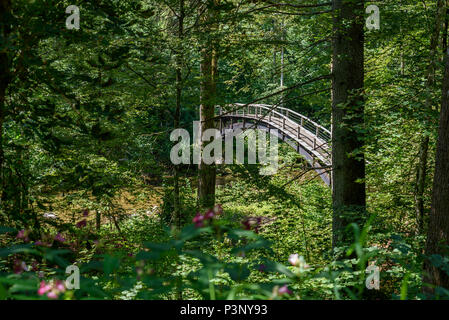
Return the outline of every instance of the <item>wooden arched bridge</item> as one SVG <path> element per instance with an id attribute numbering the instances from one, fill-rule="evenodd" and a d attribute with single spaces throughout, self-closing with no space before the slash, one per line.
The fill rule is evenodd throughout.
<path id="1" fill-rule="evenodd" d="M 216 110 L 220 117 L 220 129 L 223 134 L 225 128 L 230 128 L 234 129 L 239 128 L 243 129 L 248 128 L 260 129 L 276 135 L 303 156 L 326 184 L 331 186 L 331 175 L 327 169 L 331 164 L 331 132 L 327 129 L 306 117 L 292 110 L 286 108 L 269 105 L 259 104 L 234 104 L 224 107 L 218 106 Z"/>

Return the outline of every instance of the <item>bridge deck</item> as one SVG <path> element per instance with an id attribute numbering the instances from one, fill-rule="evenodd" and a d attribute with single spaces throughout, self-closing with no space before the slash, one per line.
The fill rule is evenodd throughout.
<path id="1" fill-rule="evenodd" d="M 330 166 L 332 162 L 331 159 L 331 149 L 330 145 L 331 139 L 331 132 L 308 118 L 292 110 L 268 105 L 251 105 L 235 104 L 223 108 L 218 106 L 218 111 L 222 119 L 230 118 L 232 121 L 241 120 L 245 123 L 254 123 L 253 127 L 259 127 L 260 124 L 271 129 L 277 129 L 281 134 L 284 141 L 287 137 L 291 146 L 293 141 L 298 147 L 298 152 L 302 150 L 301 154 L 305 155 L 308 161 L 316 170 L 327 184 L 330 185 L 330 175 L 324 173 L 323 169 L 319 169 L 319 164 L 322 166 Z M 244 127 L 251 128 L 252 124 Z"/>

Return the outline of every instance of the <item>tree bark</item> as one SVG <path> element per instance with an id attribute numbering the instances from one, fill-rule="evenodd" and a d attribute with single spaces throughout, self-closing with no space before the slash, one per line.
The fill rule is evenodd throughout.
<path id="1" fill-rule="evenodd" d="M 429 220 L 429 224 L 426 247 L 426 256 L 437 255 L 448 256 L 449 236 L 449 49 L 445 55 L 445 68 L 442 89 L 442 96 L 438 140 L 435 161 L 435 172 L 433 185 L 432 206 Z M 449 290 L 449 277 L 446 272 L 438 268 L 427 260 L 425 267 L 424 283 L 429 283 L 433 286 L 443 287 Z M 423 291 L 429 293 L 434 291 L 432 288 L 424 287 Z"/>
<path id="2" fill-rule="evenodd" d="M 332 41 L 333 48 L 332 67 L 332 128 L 333 196 L 333 247 L 344 245 L 352 241 L 351 236 L 352 232 L 346 233 L 345 229 L 351 223 L 362 223 L 366 205 L 365 174 L 365 159 L 363 151 L 364 141 L 364 99 L 363 95 L 364 79 L 364 1 L 333 0 L 334 18 L 334 33 Z"/>
<path id="3" fill-rule="evenodd" d="M 0 50 L 0 181 L 2 182 L 0 188 L 0 199 L 3 199 L 4 182 L 3 175 L 4 158 L 3 141 L 3 126 L 5 119 L 5 114 L 6 110 L 5 101 L 6 91 L 8 87 L 11 80 L 10 66 L 8 52 L 7 50 Z M 3 44 L 7 44 L 7 40 L 11 31 L 10 25 L 8 21 L 11 14 L 11 4 L 10 0 L 0 0 L 0 36 Z"/>
<path id="4" fill-rule="evenodd" d="M 420 142 L 419 161 L 417 168 L 417 173 L 415 191 L 415 206 L 416 216 L 418 224 L 418 229 L 419 233 L 423 232 L 424 226 L 424 193 L 426 185 L 427 169 L 429 143 L 429 135 L 425 135 Z"/>
<path id="5" fill-rule="evenodd" d="M 182 70 L 184 62 L 184 50 L 183 46 L 184 38 L 184 21 L 186 16 L 185 9 L 185 0 L 179 0 L 179 11 L 177 15 L 178 21 L 178 34 L 177 34 L 179 42 L 176 51 L 176 106 L 174 120 L 174 128 L 178 129 L 180 125 L 182 101 L 183 83 L 183 75 Z M 177 230 L 181 230 L 183 221 L 182 220 L 180 192 L 179 180 L 180 176 L 179 170 L 179 166 L 175 164 L 174 169 L 174 211 L 172 219 L 172 222 Z M 177 300 L 183 300 L 182 277 L 178 277 L 178 281 L 176 285 L 176 296 Z"/>
<path id="6" fill-rule="evenodd" d="M 200 130 L 200 138 L 206 130 L 215 128 L 214 118 L 214 114 L 217 97 L 218 61 L 218 45 L 213 33 L 217 28 L 216 22 L 219 0 L 212 0 L 208 11 L 207 18 L 209 27 L 207 40 L 201 52 L 201 75 L 200 118 L 201 123 Z M 215 202 L 216 168 L 215 164 L 210 165 L 204 164 L 202 157 L 199 165 L 198 182 L 198 206 L 201 208 L 210 208 L 214 206 Z M 206 144 L 200 141 L 201 152 Z"/>
<path id="7" fill-rule="evenodd" d="M 185 8 L 184 0 L 180 0 L 179 3 L 178 26 L 178 30 L 179 46 L 176 53 L 176 106 L 174 120 L 174 127 L 175 129 L 179 128 L 180 123 L 181 105 L 183 85 L 182 82 L 183 50 L 184 30 Z M 180 229 L 182 225 L 181 208 L 180 198 L 179 175 L 179 168 L 176 164 L 174 167 L 174 212 L 172 220 L 175 226 Z"/>
<path id="8" fill-rule="evenodd" d="M 430 142 L 429 136 L 426 132 L 421 139 L 419 151 L 419 162 L 417 166 L 417 170 L 415 188 L 415 208 L 419 232 L 423 232 L 424 226 L 424 194 L 426 186 L 429 141 Z M 432 102 L 430 97 L 430 93 L 434 84 L 435 72 L 437 58 L 436 54 L 441 31 L 441 25 L 445 11 L 444 0 L 438 0 L 437 5 L 437 9 L 435 21 L 435 27 L 432 33 L 430 44 L 429 66 L 426 72 L 426 91 L 427 95 L 425 104 L 426 110 L 430 110 L 432 106 Z"/>

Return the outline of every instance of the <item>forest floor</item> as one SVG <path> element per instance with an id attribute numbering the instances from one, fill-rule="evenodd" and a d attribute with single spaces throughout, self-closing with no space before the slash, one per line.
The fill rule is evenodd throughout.
<path id="1" fill-rule="evenodd" d="M 216 192 L 216 203 L 221 204 L 224 212 L 218 219 L 224 224 L 236 229 L 243 229 L 245 219 L 260 219 L 259 235 L 268 240 L 272 249 L 269 257 L 275 262 L 287 265 L 290 255 L 297 254 L 303 257 L 312 270 L 320 270 L 332 262 L 332 248 L 331 244 L 332 220 L 331 189 L 312 171 L 304 174 L 304 164 L 299 156 L 287 152 L 282 154 L 281 165 L 278 175 L 261 178 L 258 174 L 258 167 L 219 167 Z M 75 263 L 89 262 L 94 255 L 121 254 L 125 257 L 122 261 L 123 268 L 127 269 L 136 267 L 126 257 L 132 257 L 144 249 L 143 243 L 157 243 L 162 245 L 171 239 L 167 232 L 168 220 L 172 212 L 171 202 L 173 197 L 169 175 L 152 181 L 142 179 L 131 188 L 118 189 L 112 198 L 100 199 L 90 194 L 75 191 L 46 197 L 47 206 L 39 210 L 38 215 L 46 233 L 51 234 L 61 233 L 65 238 L 74 240 Z M 256 263 L 258 255 L 243 257 L 232 254 L 232 244 L 211 239 L 202 239 L 201 250 L 227 263 Z M 192 218 L 196 215 L 196 176 L 186 175 L 180 181 L 181 196 L 186 226 L 192 223 Z M 315 298 L 328 298 L 332 296 L 331 285 L 327 281 L 312 279 L 306 284 L 295 284 L 292 288 L 298 291 L 303 291 Z M 170 268 L 164 271 L 178 275 L 194 272 L 198 266 L 198 262 L 183 256 L 182 264 L 175 266 L 169 261 Z M 394 270 L 388 282 L 384 281 L 384 294 L 389 295 L 398 284 L 402 270 L 396 263 L 387 265 Z M 390 250 L 391 236 L 386 234 L 385 237 L 372 239 L 372 243 L 377 247 Z M 251 283 L 263 283 L 269 280 L 261 272 L 252 272 L 248 280 Z M 233 285 L 226 275 L 216 278 L 217 284 Z M 197 295 L 189 291 L 184 294 L 190 299 L 198 299 Z M 126 291 L 120 298 L 131 299 L 134 295 Z M 56 219 L 44 218 L 45 213 L 53 213 Z M 101 220 L 98 226 L 96 212 L 101 212 Z M 79 228 L 78 224 L 86 219 L 85 227 Z M 406 256 L 407 262 L 415 256 L 411 254 Z M 420 280 L 413 273 L 414 280 L 417 284 Z M 389 258 L 378 265 L 384 267 Z"/>

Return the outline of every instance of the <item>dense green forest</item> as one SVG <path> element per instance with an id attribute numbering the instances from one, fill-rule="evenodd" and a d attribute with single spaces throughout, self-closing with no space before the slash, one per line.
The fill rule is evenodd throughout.
<path id="1" fill-rule="evenodd" d="M 255 299 L 260 300 L 418 300 L 449 299 L 449 0 L 288 0 L 280 1 L 262 0 L 0 0 L 0 300 L 40 299 L 191 300 Z"/>

